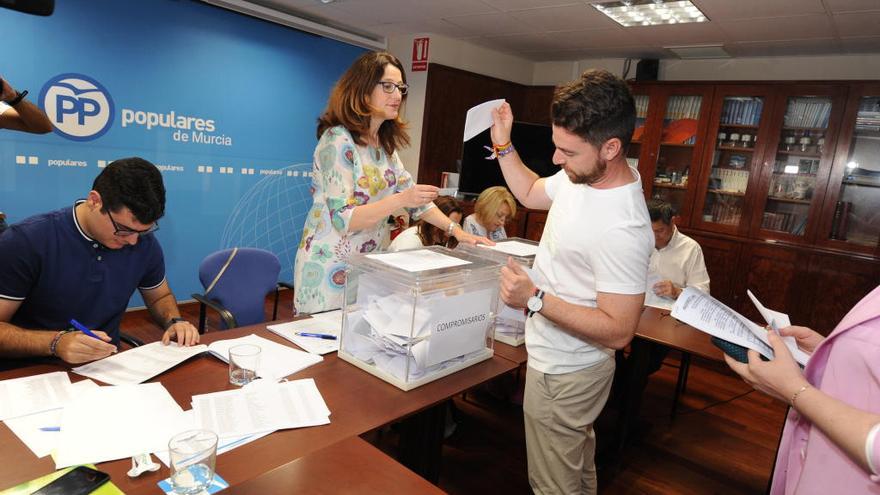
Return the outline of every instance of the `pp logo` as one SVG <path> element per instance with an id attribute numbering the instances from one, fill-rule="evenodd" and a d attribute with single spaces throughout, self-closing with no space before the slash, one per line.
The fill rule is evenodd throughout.
<path id="1" fill-rule="evenodd" d="M 46 113 L 55 126 L 55 132 L 69 139 L 79 141 L 95 140 L 110 129 L 114 116 L 114 105 L 109 92 L 97 81 L 85 75 L 70 73 L 56 76 L 48 81 L 41 91 L 40 100 Z"/>

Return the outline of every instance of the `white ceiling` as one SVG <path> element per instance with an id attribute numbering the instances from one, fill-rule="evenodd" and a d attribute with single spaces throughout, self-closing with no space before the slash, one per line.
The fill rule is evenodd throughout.
<path id="1" fill-rule="evenodd" d="M 880 0 L 692 0 L 710 20 L 705 23 L 624 28 L 594 9 L 587 0 L 336 0 L 328 4 L 315 0 L 251 0 L 251 2 L 354 32 L 379 37 L 424 33 L 432 33 L 470 42 L 537 61 L 595 58 L 677 58 L 666 46 L 721 44 L 732 57 L 781 56 L 867 53 L 880 53 Z"/>

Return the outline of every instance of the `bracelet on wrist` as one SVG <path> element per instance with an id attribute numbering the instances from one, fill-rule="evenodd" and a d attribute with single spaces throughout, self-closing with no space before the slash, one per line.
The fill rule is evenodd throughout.
<path id="1" fill-rule="evenodd" d="M 22 92 L 16 92 L 16 96 L 12 99 L 7 101 L 4 102 L 11 107 L 13 107 L 22 101 L 28 93 L 28 91 L 26 90 Z"/>
<path id="2" fill-rule="evenodd" d="M 60 341 L 63 336 L 74 331 L 70 329 L 65 329 L 57 332 L 50 344 L 50 355 L 54 357 L 59 357 L 57 353 L 57 347 Z"/>
<path id="3" fill-rule="evenodd" d="M 494 144 L 490 147 L 485 145 L 484 147 L 486 149 L 492 152 L 486 159 L 489 160 L 498 158 L 506 155 L 516 150 L 510 141 L 506 143 L 500 145 L 492 143 Z"/>
<path id="4" fill-rule="evenodd" d="M 791 398 L 789 402 L 790 402 L 791 407 L 797 409 L 796 406 L 796 401 L 799 396 L 805 391 L 812 387 L 808 384 L 803 386 L 794 393 Z"/>
<path id="5" fill-rule="evenodd" d="M 461 227 L 458 223 L 454 221 L 450 221 L 450 223 L 447 228 L 446 231 L 446 235 L 451 237 L 454 232 L 456 226 Z"/>

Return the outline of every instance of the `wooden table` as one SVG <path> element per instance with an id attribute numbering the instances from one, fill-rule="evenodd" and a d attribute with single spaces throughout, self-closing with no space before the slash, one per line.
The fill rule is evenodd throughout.
<path id="1" fill-rule="evenodd" d="M 219 456 L 217 460 L 217 472 L 233 486 L 318 450 L 392 422 L 406 418 L 404 431 L 414 430 L 422 435 L 411 435 L 402 447 L 403 462 L 431 481 L 439 476 L 439 455 L 442 439 L 443 403 L 453 396 L 515 369 L 517 364 L 497 356 L 408 392 L 403 391 L 337 358 L 335 354 L 327 354 L 322 362 L 293 375 L 288 379 L 313 378 L 331 412 L 331 424 L 322 426 L 279 431 Z M 184 409 L 190 409 L 191 396 L 236 388 L 228 384 L 227 364 L 208 354 L 202 354 L 150 380 L 161 382 Z M 5 488 L 54 471 L 54 464 L 50 457 L 38 459 L 3 423 L 0 427 L 0 487 Z M 158 493 L 157 482 L 169 476 L 167 467 L 132 480 L 124 474 L 130 467 L 130 459 L 100 463 L 98 468 L 110 474 L 114 483 L 125 492 Z M 244 336 L 253 333 L 280 343 L 290 344 L 261 325 L 210 333 L 203 336 L 202 343 Z M 42 364 L 0 373 L 0 379 L 5 379 L 70 369 L 63 364 Z M 81 377 L 71 373 L 74 382 Z"/>
<path id="2" fill-rule="evenodd" d="M 634 338 L 630 345 L 631 351 L 627 363 L 625 387 L 626 393 L 618 423 L 617 442 L 618 452 L 623 449 L 627 439 L 627 435 L 638 415 L 643 391 L 648 379 L 648 372 L 652 343 L 666 346 L 682 352 L 682 359 L 673 401 L 672 414 L 674 418 L 679 397 L 684 391 L 692 354 L 712 360 L 723 361 L 723 353 L 711 343 L 709 335 L 673 318 L 669 311 L 646 306 L 643 310 Z"/>
<path id="3" fill-rule="evenodd" d="M 398 463 L 384 453 L 358 437 L 351 437 L 307 455 L 224 491 L 232 495 L 260 495 L 276 493 L 383 495 L 391 493 L 420 494 L 443 494 L 443 491 Z"/>

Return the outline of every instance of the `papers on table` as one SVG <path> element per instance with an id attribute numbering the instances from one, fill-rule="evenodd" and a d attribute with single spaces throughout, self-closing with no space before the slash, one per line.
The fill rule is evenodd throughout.
<path id="1" fill-rule="evenodd" d="M 44 374 L 0 381 L 0 420 L 8 419 L 62 407 L 66 403 L 72 398 L 70 378 L 65 371 Z"/>
<path id="2" fill-rule="evenodd" d="M 62 408 L 42 412 L 5 420 L 6 424 L 15 435 L 39 458 L 49 455 L 56 448 L 60 434 L 60 428 L 62 417 Z M 71 384 L 71 396 L 78 396 L 93 388 L 97 388 L 98 384 L 88 379 Z"/>
<path id="3" fill-rule="evenodd" d="M 282 344 L 281 344 L 253 334 L 239 338 L 223 340 L 213 342 L 208 348 L 211 354 L 228 363 L 229 349 L 235 345 L 250 344 L 259 346 L 261 350 L 257 373 L 260 377 L 275 381 L 302 370 L 323 360 L 321 356 L 304 352 Z"/>
<path id="4" fill-rule="evenodd" d="M 206 345 L 198 345 L 189 347 L 179 346 L 175 341 L 166 346 L 159 342 L 154 342 L 122 352 L 100 360 L 72 369 L 74 373 L 113 385 L 129 385 L 141 383 L 208 349 Z"/>
<path id="5" fill-rule="evenodd" d="M 313 318 L 299 320 L 282 324 L 268 325 L 266 329 L 292 342 L 309 353 L 321 355 L 337 351 L 339 346 L 339 342 L 338 338 L 340 333 L 341 323 L 337 324 L 322 318 L 311 317 Z M 296 335 L 297 332 L 314 333 L 333 335 L 337 337 L 337 340 L 324 339 L 316 337 L 308 337 Z"/>
<path id="6" fill-rule="evenodd" d="M 463 259 L 424 249 L 418 249 L 419 250 L 404 251 L 392 253 L 375 254 L 367 255 L 366 257 L 382 262 L 391 266 L 411 272 L 417 272 L 429 270 L 470 264 L 471 262 Z"/>
<path id="7" fill-rule="evenodd" d="M 63 408 L 58 448 L 54 455 L 57 469 L 73 465 L 102 462 L 165 449 L 171 436 L 184 430 L 187 425 L 181 409 L 165 388 L 159 382 L 139 385 L 126 385 L 110 387 L 98 387 L 79 395 Z"/>
<path id="8" fill-rule="evenodd" d="M 222 438 L 218 440 L 217 456 L 224 453 L 268 435 L 275 431 L 271 430 L 255 434 Z M 181 426 L 181 431 L 197 428 L 194 410 L 191 409 L 184 412 L 185 424 Z M 165 466 L 170 466 L 170 456 L 168 450 L 152 452 Z"/>
<path id="9" fill-rule="evenodd" d="M 663 279 L 659 274 L 649 271 L 647 279 L 644 305 L 666 310 L 671 310 L 675 302 L 674 299 L 658 296 L 654 291 L 654 285 L 662 281 Z"/>
<path id="10" fill-rule="evenodd" d="M 711 335 L 756 351 L 769 359 L 774 358 L 774 353 L 768 342 L 765 329 L 754 323 L 704 292 L 694 288 L 688 287 L 679 296 L 671 313 L 673 317 Z M 797 354 L 793 353 L 794 357 L 800 364 L 805 365 L 810 356 L 797 349 Z"/>
<path id="11" fill-rule="evenodd" d="M 260 383 L 240 389 L 193 396 L 193 407 L 197 427 L 214 431 L 222 438 L 241 436 L 280 429 L 305 427 L 329 424 L 330 413 L 313 379 L 304 379 L 289 382 L 275 383 Z"/>
<path id="12" fill-rule="evenodd" d="M 475 106 L 471 108 L 467 111 L 463 139 L 464 142 L 468 141 L 493 125 L 492 110 L 500 106 L 506 101 L 503 99 L 491 100 Z"/>
<path id="13" fill-rule="evenodd" d="M 513 240 L 511 241 L 498 242 L 494 246 L 478 245 L 481 247 L 497 251 L 514 256 L 527 257 L 536 255 L 538 251 L 538 246 L 531 244 Z"/>

